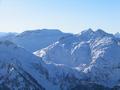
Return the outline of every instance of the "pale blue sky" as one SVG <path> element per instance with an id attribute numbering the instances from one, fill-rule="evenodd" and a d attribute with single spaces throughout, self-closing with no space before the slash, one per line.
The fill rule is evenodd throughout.
<path id="1" fill-rule="evenodd" d="M 50 28 L 60 29 L 65 32 L 70 32 L 77 33 L 84 29 L 93 28 L 94 30 L 98 28 L 101 28 L 108 32 L 114 33 L 116 32 L 120 32 L 120 0 L 0 0 L 0 31 L 5 32 L 9 32 L 11 31 L 16 32 L 20 32 L 25 30 L 34 29 Z"/>

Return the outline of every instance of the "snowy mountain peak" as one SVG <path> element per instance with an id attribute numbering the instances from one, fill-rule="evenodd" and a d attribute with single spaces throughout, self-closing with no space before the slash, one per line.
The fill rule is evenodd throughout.
<path id="1" fill-rule="evenodd" d="M 108 33 L 107 33 L 101 29 L 99 29 L 95 31 L 95 35 L 98 36 L 108 36 L 113 35 Z"/>
<path id="2" fill-rule="evenodd" d="M 88 33 L 86 34 L 94 33 L 94 32 L 90 27 L 89 29 L 82 31 L 81 34 Z"/>
<path id="3" fill-rule="evenodd" d="M 81 34 L 82 36 L 82 34 L 87 35 L 99 35 L 97 36 L 102 35 L 100 36 L 105 35 L 113 35 L 108 33 L 107 33 L 103 30 L 102 29 L 98 29 L 95 31 L 93 31 L 90 27 L 89 29 L 82 31 Z"/>
<path id="4" fill-rule="evenodd" d="M 94 32 L 90 27 L 89 29 L 81 31 L 78 35 L 77 33 L 78 36 L 90 35 L 94 33 Z"/>
<path id="5" fill-rule="evenodd" d="M 79 39 L 83 41 L 84 40 L 85 41 L 89 41 L 91 39 L 101 38 L 105 36 L 107 36 L 108 38 L 108 36 L 112 37 L 113 35 L 105 32 L 101 29 L 97 29 L 96 31 L 91 30 L 93 29 L 89 29 L 84 31 L 83 30 L 80 34 L 76 34 L 77 37 L 79 37 Z"/>

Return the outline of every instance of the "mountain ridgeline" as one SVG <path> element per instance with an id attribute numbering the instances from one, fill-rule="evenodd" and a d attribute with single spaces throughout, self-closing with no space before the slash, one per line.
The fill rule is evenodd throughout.
<path id="1" fill-rule="evenodd" d="M 21 33 L 16 33 L 18 34 L 14 33 L 9 33 L 0 38 L 0 40 L 8 40 L 13 42 L 17 44 L 18 45 L 22 46 L 23 47 L 27 50 L 31 52 L 33 52 L 39 49 L 40 49 L 44 48 L 58 40 L 60 38 L 64 36 L 68 36 L 70 34 L 68 33 L 64 33 L 59 30 L 55 29 L 43 29 L 41 30 L 25 31 Z"/>

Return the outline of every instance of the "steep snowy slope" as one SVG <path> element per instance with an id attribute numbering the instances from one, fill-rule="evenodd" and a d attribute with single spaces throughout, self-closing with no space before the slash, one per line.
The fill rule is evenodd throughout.
<path id="1" fill-rule="evenodd" d="M 17 44 L 18 45 L 22 46 L 23 47 L 27 50 L 31 52 L 33 52 L 39 49 L 45 48 L 46 47 L 56 41 L 60 38 L 64 36 L 70 35 L 66 33 L 64 33 L 56 29 L 43 29 L 41 30 L 36 30 L 30 31 L 26 31 L 16 35 L 8 35 L 4 37 L 0 38 L 0 40 L 8 40 L 13 42 Z"/>
<path id="2" fill-rule="evenodd" d="M 8 41 L 0 42 L 0 89 L 5 90 L 44 90 L 46 88 L 54 88 L 54 85 L 48 81 L 48 80 L 43 77 L 46 77 L 42 74 L 45 74 L 47 72 L 42 66 L 43 62 L 38 58 L 32 54 L 23 49 Z M 47 83 L 46 85 L 44 84 Z"/>
<path id="3" fill-rule="evenodd" d="M 40 57 L 42 57 L 45 62 L 49 62 L 53 63 L 62 64 L 66 66 L 75 68 L 81 72 L 82 72 L 85 74 L 86 78 L 86 80 L 94 82 L 105 86 L 112 87 L 119 84 L 120 78 L 120 56 L 120 47 L 119 40 L 111 34 L 109 34 L 101 30 L 93 31 L 90 29 L 85 31 L 84 31 L 79 34 L 75 35 L 67 36 L 69 37 L 64 37 L 59 40 L 55 43 L 41 50 L 35 52 L 34 54 L 35 54 Z"/>

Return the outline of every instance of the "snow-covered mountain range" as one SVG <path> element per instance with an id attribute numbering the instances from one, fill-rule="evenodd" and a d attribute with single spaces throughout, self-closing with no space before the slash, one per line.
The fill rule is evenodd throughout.
<path id="1" fill-rule="evenodd" d="M 57 30 L 49 30 L 43 29 L 45 30 L 28 31 L 18 34 L 10 34 L 6 36 L 2 36 L 0 39 L 0 90 L 119 90 L 120 88 L 120 39 L 115 37 L 115 35 L 107 33 L 100 29 L 94 31 L 90 29 L 80 32 L 82 33 L 76 34 L 62 33 L 61 31 Z"/>

